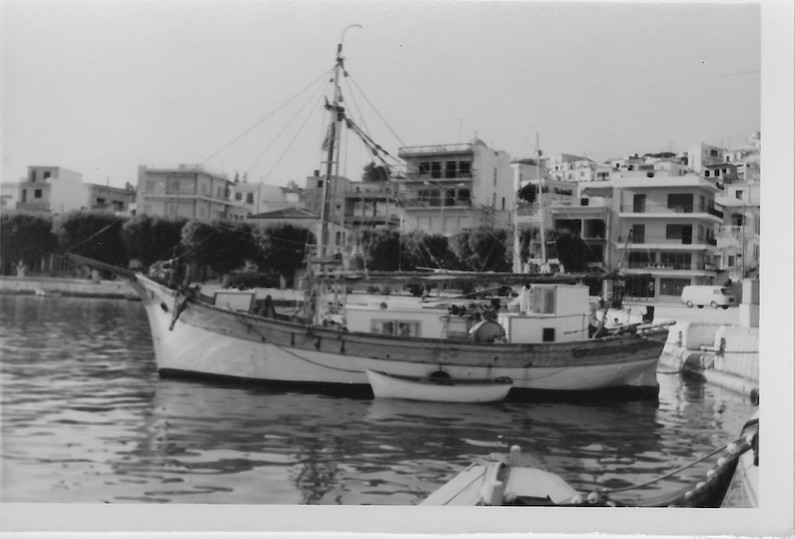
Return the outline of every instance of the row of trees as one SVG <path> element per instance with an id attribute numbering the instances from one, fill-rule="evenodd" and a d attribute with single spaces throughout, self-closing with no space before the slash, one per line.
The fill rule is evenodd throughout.
<path id="1" fill-rule="evenodd" d="M 145 215 L 127 218 L 98 213 L 75 212 L 54 218 L 22 214 L 0 216 L 0 255 L 4 273 L 10 273 L 19 262 L 35 268 L 39 261 L 49 256 L 71 252 L 122 267 L 134 259 L 144 266 L 176 257 L 199 268 L 209 268 L 218 274 L 226 274 L 249 265 L 260 271 L 283 276 L 289 283 L 297 270 L 305 267 L 307 248 L 315 242 L 314 235 L 307 229 L 286 224 L 261 229 L 245 222 L 213 222 L 155 217 Z M 353 268 L 365 268 L 375 271 L 410 271 L 425 268 L 440 268 L 470 271 L 510 271 L 512 266 L 512 230 L 486 227 L 460 231 L 450 238 L 417 231 L 402 235 L 393 230 L 365 230 L 359 238 L 360 248 L 350 262 Z M 556 234 L 550 249 L 568 271 L 582 271 L 595 257 L 577 235 L 563 231 Z M 530 246 L 538 239 L 533 231 L 523 231 L 520 237 L 520 253 L 524 259 L 530 255 Z"/>

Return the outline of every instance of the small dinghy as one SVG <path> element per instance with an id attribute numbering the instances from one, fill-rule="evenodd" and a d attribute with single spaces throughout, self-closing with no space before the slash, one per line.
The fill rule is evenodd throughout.
<path id="1" fill-rule="evenodd" d="M 452 378 L 444 372 L 440 371 L 427 377 L 418 377 L 390 374 L 379 371 L 367 370 L 367 377 L 375 397 L 440 402 L 479 403 L 495 402 L 504 400 L 511 388 L 513 383 L 510 378 L 485 379 L 458 379 Z"/>
<path id="2" fill-rule="evenodd" d="M 513 446 L 508 455 L 492 455 L 482 463 L 474 463 L 426 498 L 420 505 L 443 506 L 452 505 L 475 506 L 485 505 L 496 506 L 550 506 L 573 507 L 593 506 L 606 507 L 624 507 L 628 506 L 609 498 L 612 493 L 646 486 L 656 481 L 681 471 L 687 467 L 680 468 L 646 483 L 619 489 L 604 489 L 588 493 L 578 491 L 558 475 L 540 469 L 540 465 L 532 456 L 523 454 L 518 446 Z M 632 507 L 720 507 L 737 464 L 739 458 L 751 448 L 751 435 L 726 445 L 706 456 L 717 459 L 704 478 L 678 491 L 633 503 Z"/>

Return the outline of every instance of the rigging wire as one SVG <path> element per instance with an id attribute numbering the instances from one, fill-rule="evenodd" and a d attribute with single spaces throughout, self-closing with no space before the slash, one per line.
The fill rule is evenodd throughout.
<path id="1" fill-rule="evenodd" d="M 208 161 L 230 147 L 248 134 L 272 116 L 278 112 L 320 81 L 327 78 L 332 69 L 329 69 L 323 73 L 309 84 L 278 107 L 259 120 L 254 124 L 227 144 L 203 160 L 198 164 L 203 165 Z"/>
<path id="2" fill-rule="evenodd" d="M 384 123 L 390 131 L 396 138 L 400 142 L 401 146 L 407 146 L 378 111 L 372 103 L 358 85 L 356 81 L 353 77 L 349 75 L 349 77 L 354 85 L 359 91 L 362 96 L 365 100 Z"/>
<path id="3" fill-rule="evenodd" d="M 262 181 L 268 178 L 291 148 L 298 136 L 304 128 L 312 115 L 312 109 L 308 107 L 322 91 L 323 87 L 320 87 L 310 99 L 306 102 L 302 108 L 279 133 L 276 137 L 277 139 L 304 110 L 309 109 L 309 112 L 300 126 L 292 138 L 274 164 L 267 172 Z M 250 171 L 258 163 L 276 139 L 273 140 L 260 154 L 248 170 Z"/>

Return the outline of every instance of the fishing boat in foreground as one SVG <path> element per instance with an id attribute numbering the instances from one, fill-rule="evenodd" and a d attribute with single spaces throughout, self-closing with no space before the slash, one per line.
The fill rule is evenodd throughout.
<path id="1" fill-rule="evenodd" d="M 531 456 L 523 454 L 518 446 L 513 446 L 508 455 L 493 455 L 481 463 L 474 463 L 426 498 L 420 505 L 439 506 L 455 505 L 462 506 L 546 506 L 575 507 L 610 507 L 629 506 L 610 499 L 611 493 L 639 488 L 679 472 L 705 458 L 646 483 L 620 489 L 605 489 L 588 493 L 578 491 L 558 475 L 543 470 Z M 750 447 L 750 437 L 739 439 L 707 455 L 716 458 L 714 466 L 707 471 L 703 479 L 680 491 L 631 505 L 637 507 L 720 507 L 739 459 Z"/>
<path id="2" fill-rule="evenodd" d="M 333 184 L 337 177 L 335 144 L 344 123 L 349 126 L 338 83 L 343 70 L 342 43 L 338 45 L 333 78 L 333 99 L 325 103 L 332 116 L 328 129 L 326 166 L 318 240 L 308 272 L 304 314 L 290 317 L 277 313 L 270 297 L 258 297 L 256 291 L 219 291 L 208 297 L 194 286 L 107 265 L 73 254 L 73 260 L 126 277 L 142 300 L 150 324 L 158 370 L 163 375 L 205 376 L 262 382 L 369 388 L 367 370 L 421 378 L 441 369 L 454 379 L 477 378 L 481 379 L 512 378 L 511 394 L 528 391 L 586 391 L 634 388 L 657 395 L 656 367 L 668 334 L 668 325 L 636 324 L 610 332 L 601 327 L 591 336 L 591 303 L 587 286 L 576 284 L 577 276 L 522 275 L 490 273 L 428 272 L 418 275 L 390 274 L 382 277 L 392 282 L 447 283 L 478 282 L 522 287 L 516 303 L 505 305 L 450 304 L 391 306 L 384 303 L 358 305 L 337 299 L 338 292 L 352 282 L 377 278 L 372 273 L 342 274 L 334 264 L 338 254 L 329 250 L 331 196 L 337 192 Z"/>
<path id="3" fill-rule="evenodd" d="M 451 379 L 444 371 L 440 371 L 441 375 L 434 373 L 426 377 L 414 377 L 393 375 L 368 369 L 367 377 L 375 397 L 439 402 L 484 403 L 501 401 L 505 399 L 513 383 L 511 379 Z"/>

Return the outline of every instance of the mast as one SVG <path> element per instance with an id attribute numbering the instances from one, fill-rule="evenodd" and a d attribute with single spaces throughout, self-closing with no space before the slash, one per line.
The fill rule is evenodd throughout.
<path id="1" fill-rule="evenodd" d="M 544 188 L 546 172 L 544 166 L 544 170 L 542 173 L 541 160 L 541 152 L 538 132 L 536 133 L 537 151 L 537 168 L 539 172 L 539 192 L 538 199 L 539 203 L 540 223 L 541 257 L 542 261 L 540 270 L 543 274 L 549 272 L 549 266 L 546 248 L 544 201 L 542 199 Z"/>
<path id="2" fill-rule="evenodd" d="M 344 34 L 349 29 L 353 27 L 361 27 L 361 25 L 355 24 L 345 28 L 337 47 L 333 79 L 333 100 L 332 104 L 326 103 L 326 108 L 332 113 L 326 139 L 327 148 L 326 161 L 326 172 L 323 187 L 323 201 L 321 215 L 321 232 L 318 241 L 318 256 L 322 259 L 328 255 L 329 237 L 329 222 L 331 218 L 331 199 L 335 192 L 336 176 L 338 172 L 338 163 L 335 157 L 336 143 L 345 115 L 339 83 L 339 77 L 341 70 L 344 74 L 344 60 L 342 54 Z"/>

